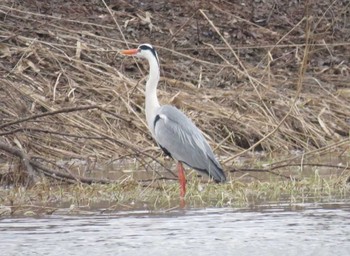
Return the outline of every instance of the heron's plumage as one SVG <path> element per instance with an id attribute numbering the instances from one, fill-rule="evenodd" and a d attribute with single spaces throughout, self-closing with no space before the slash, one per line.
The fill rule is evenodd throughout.
<path id="1" fill-rule="evenodd" d="M 204 172 L 218 182 L 222 182 L 226 179 L 221 166 L 215 157 L 209 145 L 200 131 L 186 115 L 175 107 L 168 105 L 164 105 L 159 107 L 156 114 L 157 118 L 153 128 L 155 139 L 159 145 L 163 148 L 175 159 L 186 164 L 192 168 L 202 172 Z"/>

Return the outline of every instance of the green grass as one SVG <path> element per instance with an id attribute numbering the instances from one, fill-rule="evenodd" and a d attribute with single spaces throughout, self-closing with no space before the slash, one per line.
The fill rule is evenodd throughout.
<path id="1" fill-rule="evenodd" d="M 0 190 L 0 215 L 15 216 L 28 215 L 33 216 L 51 214 L 84 214 L 101 213 L 125 210 L 135 210 L 168 211 L 179 207 L 179 190 L 177 182 L 162 181 L 148 186 L 130 180 L 121 184 L 97 185 L 51 185 L 45 182 L 40 183 L 29 189 L 25 189 L 21 187 Z M 268 181 L 262 181 L 242 182 L 238 180 L 234 180 L 225 184 L 202 183 L 199 179 L 193 178 L 187 182 L 186 208 L 219 207 L 228 207 L 239 208 L 256 207 L 260 205 L 286 203 L 291 205 L 308 202 L 319 202 L 346 198 L 350 191 L 346 178 L 341 176 L 322 178 L 316 172 L 314 176 L 304 178 L 299 181 L 283 180 L 272 175 Z"/>

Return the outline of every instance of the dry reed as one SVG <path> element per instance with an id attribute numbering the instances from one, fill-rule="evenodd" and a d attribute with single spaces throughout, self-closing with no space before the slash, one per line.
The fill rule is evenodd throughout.
<path id="1" fill-rule="evenodd" d="M 85 14 L 77 15 L 79 9 L 63 12 L 59 15 L 41 14 L 28 4 L 23 6 L 6 2 L 0 4 L 1 27 L 0 32 L 1 77 L 0 82 L 0 116 L 1 170 L 15 170 L 18 163 L 13 156 L 21 157 L 6 150 L 6 145 L 20 150 L 33 161 L 23 165 L 25 170 L 30 164 L 45 174 L 53 170 L 60 170 L 50 175 L 56 177 L 65 174 L 73 181 L 88 177 L 87 182 L 107 181 L 107 179 L 126 179 L 134 169 L 148 170 L 146 177 L 152 179 L 159 176 L 174 177 L 156 145 L 151 139 L 144 120 L 144 76 L 147 72 L 147 65 L 142 61 L 122 58 L 117 51 L 128 46 L 137 46 L 136 41 L 155 43 L 161 57 L 162 73 L 159 95 L 163 103 L 173 104 L 184 110 L 205 133 L 228 171 L 233 170 L 239 156 L 255 159 L 251 152 L 266 152 L 280 163 L 305 163 L 321 155 L 334 154 L 340 156 L 349 151 L 350 110 L 349 99 L 349 72 L 350 44 L 344 38 L 350 38 L 350 29 L 342 15 L 350 5 L 339 6 L 339 15 L 329 16 L 327 10 L 335 5 L 325 6 L 321 14 L 306 12 L 300 21 L 282 31 L 274 24 L 267 28 L 251 22 L 243 16 L 238 19 L 236 14 L 213 3 L 202 5 L 210 11 L 200 9 L 185 21 L 178 18 L 174 21 L 179 29 L 170 37 L 164 32 L 169 29 L 140 9 L 127 12 L 128 5 L 114 11 L 101 4 L 101 9 L 95 8 L 94 19 Z M 253 34 L 245 39 L 254 38 L 260 44 L 241 46 L 232 43 L 230 33 L 234 33 L 237 38 L 248 31 Z M 333 29 L 343 25 L 344 40 L 334 36 L 330 28 L 326 26 L 330 22 Z M 192 30 L 197 25 L 197 30 L 202 31 L 201 38 L 187 38 L 182 31 L 195 34 Z M 120 171 L 116 176 L 103 172 L 111 167 Z M 200 40 L 202 46 L 193 46 L 195 40 Z M 297 156 L 291 155 L 291 151 L 301 152 Z M 226 17 L 219 21 L 215 15 Z"/>

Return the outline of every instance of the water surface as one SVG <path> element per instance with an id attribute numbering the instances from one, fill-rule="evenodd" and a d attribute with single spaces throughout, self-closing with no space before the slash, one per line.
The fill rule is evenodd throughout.
<path id="1" fill-rule="evenodd" d="M 0 249 L 1 255 L 133 255 L 192 255 L 260 255 L 350 255 L 350 203 L 338 203 L 318 205 L 312 204 L 298 205 L 292 208 L 288 206 L 263 207 L 253 210 L 246 209 L 218 208 L 151 213 L 145 211 L 123 212 L 106 215 L 80 216 L 50 216 L 38 218 L 16 218 L 0 220 Z"/>

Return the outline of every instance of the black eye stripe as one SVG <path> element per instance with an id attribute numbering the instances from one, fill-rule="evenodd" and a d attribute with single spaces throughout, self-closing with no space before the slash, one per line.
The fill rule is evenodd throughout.
<path id="1" fill-rule="evenodd" d="M 152 52 L 152 53 L 156 58 L 159 63 L 157 52 L 156 54 L 156 52 L 155 48 L 154 48 L 151 46 L 144 44 L 142 45 L 141 45 L 137 48 L 140 50 L 148 50 Z"/>
<path id="2" fill-rule="evenodd" d="M 140 45 L 139 48 L 143 50 L 149 50 L 153 51 L 154 49 L 151 47 L 147 45 Z"/>
<path id="3" fill-rule="evenodd" d="M 156 55 L 155 49 L 146 45 L 141 45 L 139 48 L 139 49 L 144 50 L 150 50 L 153 54 L 155 57 Z"/>

